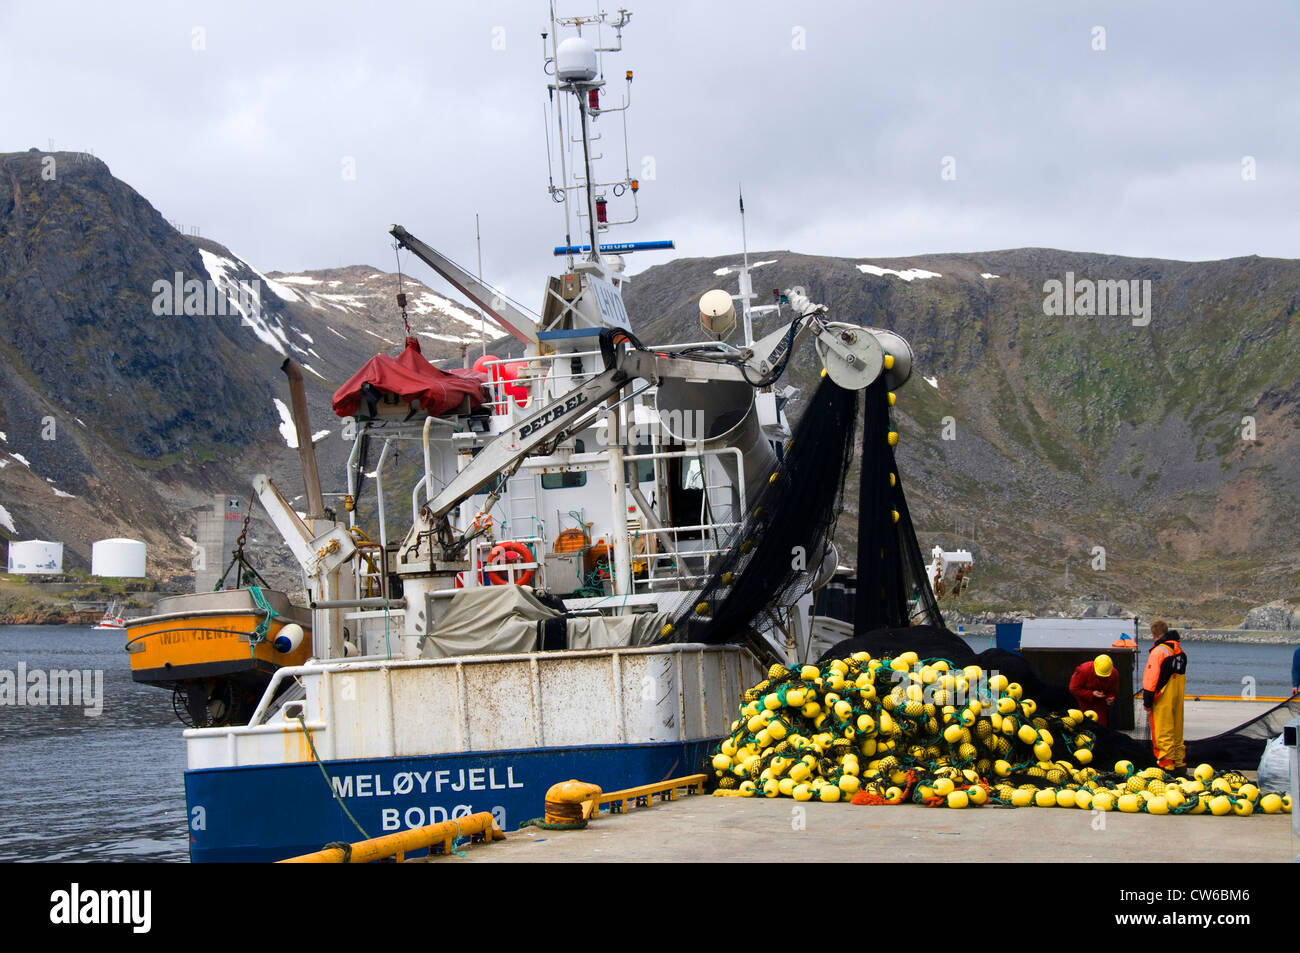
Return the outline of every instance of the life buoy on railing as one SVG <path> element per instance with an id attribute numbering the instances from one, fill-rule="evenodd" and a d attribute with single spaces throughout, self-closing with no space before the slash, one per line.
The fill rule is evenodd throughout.
<path id="1" fill-rule="evenodd" d="M 486 566 L 524 562 L 531 563 L 536 561 L 533 552 L 523 543 L 515 541 L 503 541 L 492 548 L 486 562 Z M 487 571 L 487 578 L 494 585 L 504 585 L 511 582 L 506 574 L 499 572 Z M 528 584 L 534 576 L 534 569 L 526 569 L 519 573 L 514 580 L 515 584 L 522 585 Z"/>

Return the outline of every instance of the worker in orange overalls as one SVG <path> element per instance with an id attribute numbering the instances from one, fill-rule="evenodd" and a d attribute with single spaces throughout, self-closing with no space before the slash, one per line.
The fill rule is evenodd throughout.
<path id="1" fill-rule="evenodd" d="M 1108 712 L 1116 697 L 1119 677 L 1109 656 L 1103 654 L 1090 661 L 1085 661 L 1076 668 L 1069 684 L 1069 690 L 1082 710 L 1095 712 L 1098 725 L 1108 725 Z"/>
<path id="2" fill-rule="evenodd" d="M 1170 630 L 1164 620 L 1154 620 L 1151 625 L 1151 633 L 1155 643 L 1150 650 L 1142 681 L 1144 705 L 1149 714 L 1154 753 L 1160 767 L 1175 770 L 1183 768 L 1185 764 L 1183 729 L 1184 684 L 1188 658 L 1180 647 L 1178 630 Z"/>

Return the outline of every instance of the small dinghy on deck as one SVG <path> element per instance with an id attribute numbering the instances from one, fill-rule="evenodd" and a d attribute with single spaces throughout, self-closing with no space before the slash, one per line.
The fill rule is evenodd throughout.
<path id="1" fill-rule="evenodd" d="M 128 621 L 128 649 L 133 681 L 174 690 L 173 705 L 179 718 L 192 726 L 215 726 L 245 723 L 275 671 L 284 665 L 301 665 L 311 652 L 311 611 L 292 605 L 285 594 L 275 590 L 251 587 L 240 589 L 178 595 L 159 600 L 153 615 Z"/>

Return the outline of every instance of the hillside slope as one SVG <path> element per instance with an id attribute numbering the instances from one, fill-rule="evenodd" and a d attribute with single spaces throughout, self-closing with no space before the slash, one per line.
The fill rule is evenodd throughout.
<path id="1" fill-rule="evenodd" d="M 1081 596 L 1206 623 L 1236 624 L 1248 607 L 1288 596 L 1300 581 L 1300 380 L 1293 370 L 1299 350 L 1300 262 L 1256 258 L 1176 263 L 1037 248 L 892 260 L 812 257 L 783 251 L 754 254 L 756 288 L 803 287 L 838 319 L 893 328 L 909 338 L 918 356 L 913 380 L 899 393 L 900 463 L 924 547 L 968 545 L 977 551 L 976 583 L 966 607 L 1014 611 L 1066 610 Z M 116 534 L 149 541 L 151 573 L 180 582 L 187 576 L 194 509 L 221 493 L 247 494 L 250 475 L 266 469 L 290 496 L 302 492 L 280 365 L 288 355 L 303 363 L 325 490 L 337 502 L 348 445 L 328 404 L 335 388 L 378 350 L 397 351 L 406 332 L 396 305 L 397 276 L 365 265 L 300 273 L 262 272 L 217 242 L 184 236 L 97 158 L 35 152 L 0 154 L 0 540 L 37 537 L 64 540 L 68 566 L 87 566 L 91 541 Z M 638 334 L 648 342 L 699 339 L 695 302 L 710 287 L 734 289 L 736 256 L 680 260 L 651 268 L 631 279 L 625 297 Z M 454 359 L 480 336 L 477 314 L 403 275 L 412 332 L 431 359 Z M 1142 313 L 1099 316 L 1048 312 L 1046 284 L 1135 281 Z M 791 367 L 792 381 L 807 391 L 817 380 L 812 347 L 802 347 Z M 852 562 L 856 499 L 849 499 L 838 535 Z"/>
<path id="2" fill-rule="evenodd" d="M 288 393 L 280 365 L 290 355 L 305 367 L 310 411 L 325 490 L 341 494 L 348 447 L 329 405 L 332 392 L 378 350 L 398 350 L 405 332 L 394 299 L 397 277 L 367 266 L 271 278 L 216 242 L 180 235 L 151 205 L 96 158 L 33 151 L 0 157 L 0 539 L 46 537 L 64 541 L 67 567 L 88 567 L 91 541 L 116 534 L 143 538 L 150 546 L 149 572 L 157 577 L 183 579 L 189 571 L 194 506 L 209 505 L 215 493 L 248 494 L 251 474 L 267 469 L 289 495 L 302 492 L 294 440 L 286 421 Z M 479 339 L 466 310 L 404 276 L 413 331 L 432 360 L 456 356 L 460 340 Z"/>
<path id="3" fill-rule="evenodd" d="M 1294 369 L 1300 350 L 1300 262 L 1253 257 L 1211 262 L 1175 262 L 1038 249 L 1019 249 L 967 255 L 936 255 L 894 260 L 820 258 L 780 251 L 751 254 L 756 289 L 802 286 L 837 319 L 895 329 L 911 342 L 918 356 L 913 380 L 899 393 L 900 464 L 924 547 L 973 545 L 978 558 L 971 607 L 1030 610 L 1064 609 L 1079 595 L 1109 600 L 1144 614 L 1158 612 L 1220 624 L 1237 624 L 1246 608 L 1291 592 L 1300 580 L 1300 546 L 1294 532 L 1300 513 L 1300 386 Z M 637 275 L 625 296 L 639 332 L 647 341 L 699 338 L 695 300 L 708 287 L 734 288 L 735 256 L 677 261 Z M 1150 315 L 1046 315 L 1044 284 L 1068 279 L 1081 288 L 1084 280 L 1150 281 Z M 795 360 L 792 375 L 806 389 L 815 381 L 810 347 Z M 839 528 L 842 539 L 852 539 L 854 508 Z M 1253 418 L 1254 440 L 1243 439 L 1245 417 Z"/>

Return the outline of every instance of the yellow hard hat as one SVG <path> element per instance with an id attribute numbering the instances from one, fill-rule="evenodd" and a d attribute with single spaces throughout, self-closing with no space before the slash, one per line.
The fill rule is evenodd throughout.
<path id="1" fill-rule="evenodd" d="M 1094 670 L 1097 675 L 1104 678 L 1109 676 L 1113 670 L 1113 663 L 1111 659 L 1108 655 L 1103 654 L 1098 656 L 1094 659 Z"/>

